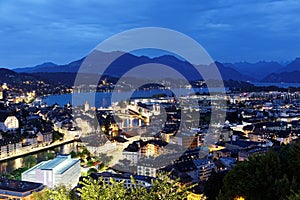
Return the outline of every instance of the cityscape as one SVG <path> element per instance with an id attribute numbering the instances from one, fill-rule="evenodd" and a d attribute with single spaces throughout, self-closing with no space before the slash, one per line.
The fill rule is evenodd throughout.
<path id="1" fill-rule="evenodd" d="M 282 1 L 241 2 L 231 1 L 206 2 L 202 1 L 185 2 L 181 1 L 168 2 L 146 1 L 144 6 L 139 2 L 125 2 L 85 1 L 48 2 L 44 1 L 18 1 L 14 2 L 0 2 L 0 9 L 3 13 L 1 36 L 0 83 L 0 199 L 38 200 L 71 199 L 154 199 L 221 200 L 300 199 L 300 78 L 300 64 L 298 38 L 299 26 L 297 20 L 300 3 L 292 0 Z"/>

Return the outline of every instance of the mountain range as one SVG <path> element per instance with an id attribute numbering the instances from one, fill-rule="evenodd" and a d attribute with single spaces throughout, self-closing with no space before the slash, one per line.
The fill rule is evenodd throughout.
<path id="1" fill-rule="evenodd" d="M 300 58 L 297 58 L 285 66 L 277 62 L 271 61 L 270 62 L 264 61 L 253 63 L 244 62 L 228 63 L 223 63 L 215 61 L 215 65 L 219 70 L 223 80 L 251 81 L 254 82 L 291 82 L 300 83 L 299 74 L 300 76 Z M 145 56 L 137 56 L 129 53 L 115 52 L 106 52 L 94 51 L 93 53 L 95 58 L 104 58 L 102 59 L 97 59 L 90 69 L 90 71 L 95 72 L 100 65 L 105 65 L 108 58 L 121 56 L 111 64 L 106 73 L 112 74 L 117 77 L 120 77 L 129 70 L 141 65 L 157 63 L 169 66 L 178 71 L 190 80 L 196 79 L 195 70 L 193 72 L 191 64 L 176 57 L 171 55 L 166 55 L 158 57 L 152 58 Z M 18 68 L 12 70 L 19 73 L 62 73 L 77 73 L 81 65 L 86 57 L 66 64 L 61 65 L 50 62 L 46 62 L 42 64 L 32 67 Z M 144 74 L 145 78 L 153 77 L 158 78 L 166 76 L 165 72 L 159 73 L 151 69 L 145 73 L 141 73 L 138 68 L 132 75 L 132 76 Z M 209 70 L 211 66 L 193 65 L 202 69 L 203 70 Z"/>

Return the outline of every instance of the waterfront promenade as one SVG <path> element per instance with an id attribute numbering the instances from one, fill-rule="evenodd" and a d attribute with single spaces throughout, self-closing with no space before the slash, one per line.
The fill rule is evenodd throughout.
<path id="1" fill-rule="evenodd" d="M 42 151 L 59 146 L 69 143 L 73 142 L 76 140 L 73 138 L 68 138 L 60 141 L 56 141 L 48 145 L 44 146 L 34 147 L 30 149 L 27 149 L 11 155 L 5 156 L 7 157 L 0 158 L 0 162 L 3 161 L 5 161 L 11 159 L 16 158 L 27 155 L 37 152 Z"/>

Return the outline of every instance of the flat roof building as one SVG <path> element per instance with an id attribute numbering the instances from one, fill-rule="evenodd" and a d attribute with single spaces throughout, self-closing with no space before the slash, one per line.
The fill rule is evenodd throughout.
<path id="1" fill-rule="evenodd" d="M 43 190 L 44 189 L 44 185 L 41 183 L 37 183 L 25 181 L 13 180 L 9 179 L 5 179 L 1 178 L 0 181 L 0 199 L 12 199 L 29 200 L 33 199 L 32 194 L 35 192 L 39 192 Z"/>
<path id="2" fill-rule="evenodd" d="M 22 180 L 26 181 L 30 181 L 34 182 L 41 183 L 49 187 L 53 187 L 62 184 L 71 186 L 72 188 L 76 186 L 79 180 L 81 174 L 80 161 L 79 159 L 72 159 L 70 155 L 60 155 L 52 160 L 42 162 L 31 168 L 23 173 L 22 174 Z"/>

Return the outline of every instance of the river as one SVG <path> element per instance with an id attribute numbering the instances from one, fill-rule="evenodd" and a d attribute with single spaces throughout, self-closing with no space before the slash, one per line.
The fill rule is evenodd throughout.
<path id="1" fill-rule="evenodd" d="M 47 155 L 47 153 L 64 154 L 68 154 L 72 151 L 78 152 L 77 151 L 77 142 L 73 142 L 71 143 L 65 144 L 58 147 L 53 147 L 55 148 L 45 150 L 30 154 L 36 157 L 38 163 L 42 161 L 48 160 Z M 10 159 L 5 161 L 0 162 L 0 174 L 4 173 L 8 173 L 13 171 L 14 170 L 25 166 L 24 159 L 27 155 L 26 156 L 22 156 L 14 159 Z"/>

